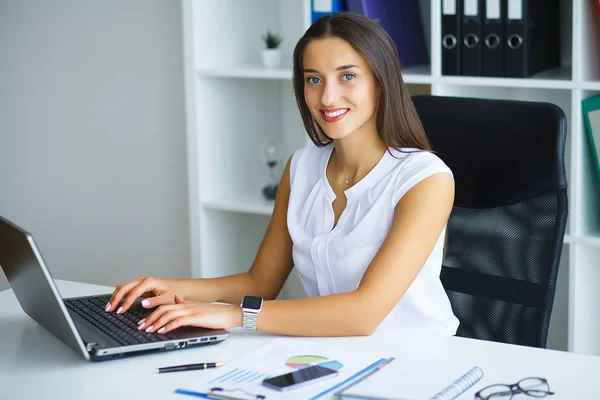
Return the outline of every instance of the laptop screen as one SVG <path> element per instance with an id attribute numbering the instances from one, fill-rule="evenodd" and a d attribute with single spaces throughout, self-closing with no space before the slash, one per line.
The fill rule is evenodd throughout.
<path id="1" fill-rule="evenodd" d="M 31 234 L 0 216 L 0 264 L 23 310 L 34 320 L 70 347 L 88 357 L 84 344 L 78 334 L 74 324 L 68 313 L 52 277 L 46 266 Z"/>

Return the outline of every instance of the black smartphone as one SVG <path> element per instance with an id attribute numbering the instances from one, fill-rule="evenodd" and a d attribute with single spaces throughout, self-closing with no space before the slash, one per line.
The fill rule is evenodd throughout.
<path id="1" fill-rule="evenodd" d="M 281 375 L 268 378 L 262 381 L 263 385 L 279 391 L 285 391 L 300 387 L 309 383 L 315 383 L 325 379 L 334 377 L 338 375 L 338 371 L 331 369 L 316 365 L 302 368 L 292 372 Z"/>

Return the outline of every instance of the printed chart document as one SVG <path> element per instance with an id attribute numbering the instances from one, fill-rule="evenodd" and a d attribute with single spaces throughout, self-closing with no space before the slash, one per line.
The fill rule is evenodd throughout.
<path id="1" fill-rule="evenodd" d="M 288 338 L 276 338 L 271 342 L 229 363 L 223 367 L 213 370 L 183 387 L 176 390 L 178 394 L 193 396 L 199 398 L 227 398 L 249 400 L 261 399 L 272 400 L 296 398 L 309 399 L 317 399 L 326 395 L 330 396 L 336 391 L 385 362 L 387 358 L 374 354 L 349 348 Z M 338 376 L 287 391 L 279 391 L 263 386 L 262 381 L 267 378 L 291 372 L 312 365 L 318 365 L 337 370 Z"/>

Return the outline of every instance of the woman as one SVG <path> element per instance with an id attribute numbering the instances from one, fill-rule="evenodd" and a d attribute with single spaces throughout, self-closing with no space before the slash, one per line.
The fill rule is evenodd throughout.
<path id="1" fill-rule="evenodd" d="M 275 334 L 303 336 L 347 336 L 370 335 L 381 326 L 397 329 L 407 328 L 453 335 L 459 325 L 439 279 L 446 225 L 454 199 L 454 183 L 451 171 L 440 159 L 433 155 L 402 78 L 394 43 L 384 30 L 368 18 L 352 13 L 338 13 L 318 19 L 299 41 L 294 52 L 293 80 L 296 98 L 305 127 L 313 143 L 295 152 L 288 161 L 280 183 L 271 220 L 252 266 L 248 272 L 214 279 L 170 280 L 142 277 L 117 287 L 105 310 L 123 312 L 141 295 L 150 291 L 154 296 L 143 300 L 144 307 L 159 307 L 139 325 L 141 330 L 162 333 L 187 325 L 225 329 L 241 326 Z M 275 300 L 294 265 L 309 298 L 292 300 Z"/>

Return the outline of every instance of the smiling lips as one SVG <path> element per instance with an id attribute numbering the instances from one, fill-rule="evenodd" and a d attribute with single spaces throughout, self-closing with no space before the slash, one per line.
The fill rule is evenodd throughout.
<path id="1" fill-rule="evenodd" d="M 321 110 L 321 116 L 322 114 L 324 120 L 329 123 L 336 122 L 344 118 L 349 110 L 348 108 L 339 108 L 337 109 L 325 110 Z"/>

